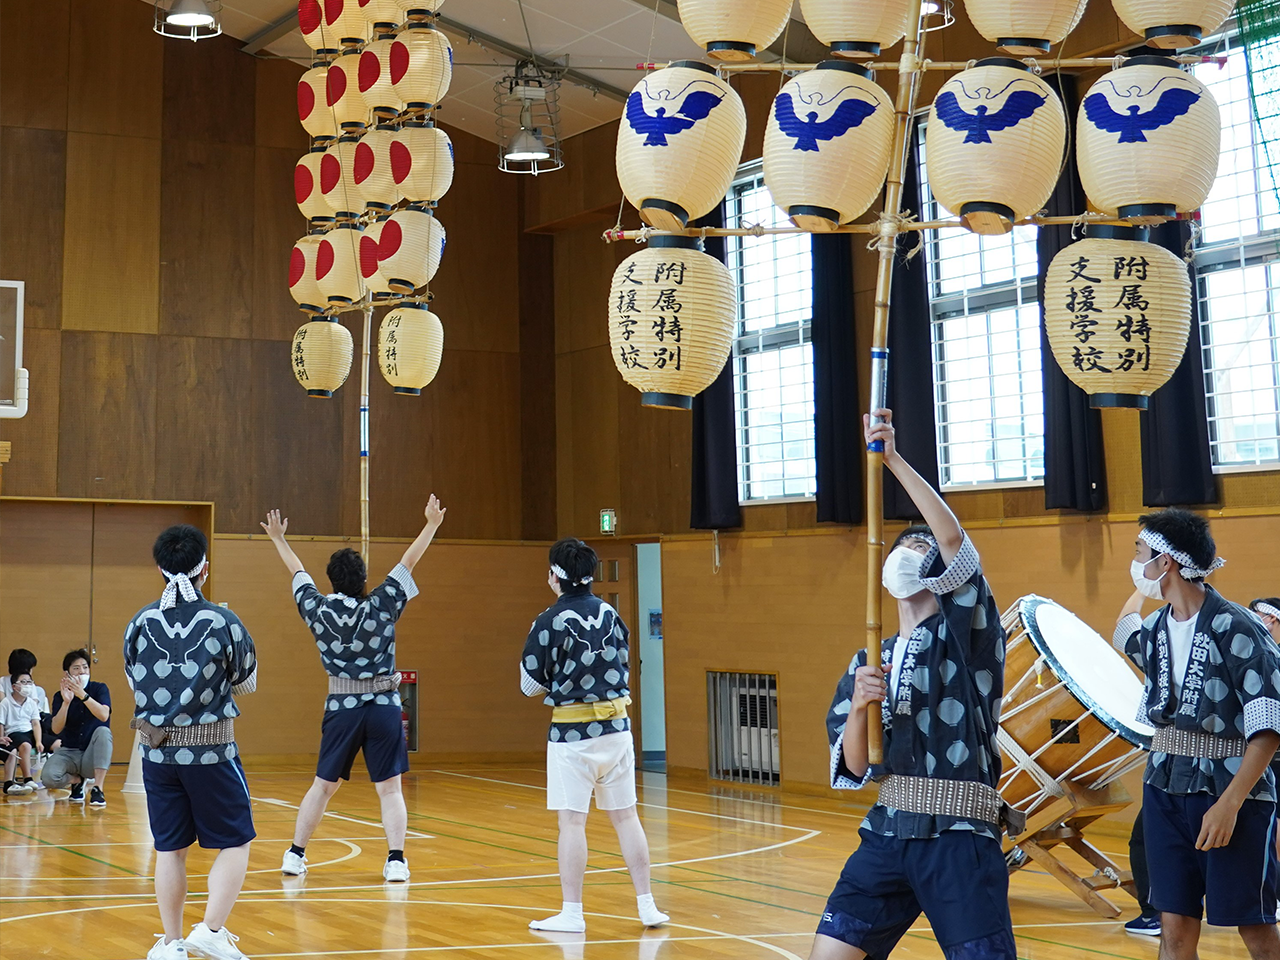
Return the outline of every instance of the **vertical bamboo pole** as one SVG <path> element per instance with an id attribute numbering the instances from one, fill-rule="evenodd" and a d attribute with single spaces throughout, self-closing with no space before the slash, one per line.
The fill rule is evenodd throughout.
<path id="1" fill-rule="evenodd" d="M 872 348 L 870 409 L 884 408 L 887 401 L 888 350 L 887 343 L 892 274 L 903 198 L 903 184 L 909 148 L 908 139 L 917 98 L 925 33 L 921 21 L 921 0 L 914 0 L 912 21 L 916 26 L 915 32 L 906 37 L 900 59 L 895 105 L 896 121 L 891 165 L 886 184 L 884 210 L 879 224 L 878 263 Z M 868 444 L 867 496 L 868 500 L 867 639 L 868 663 L 878 667 L 881 663 L 882 616 L 881 571 L 883 563 L 883 443 Z M 883 729 L 880 703 L 871 703 L 868 708 L 868 756 L 872 764 L 883 763 Z"/>
<path id="2" fill-rule="evenodd" d="M 361 554 L 368 566 L 369 560 L 370 531 L 369 516 L 369 450 L 370 444 L 369 411 L 371 336 L 373 308 L 371 301 L 366 303 L 362 310 L 363 318 L 360 418 L 360 505 L 361 527 Z"/>

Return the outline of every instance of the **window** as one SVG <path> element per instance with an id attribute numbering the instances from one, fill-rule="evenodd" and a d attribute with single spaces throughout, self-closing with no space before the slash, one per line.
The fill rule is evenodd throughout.
<path id="1" fill-rule="evenodd" d="M 816 474 L 812 352 L 811 348 L 812 260 L 808 235 L 728 237 L 728 263 L 738 286 L 738 321 L 733 350 L 735 407 L 740 501 L 746 503 L 769 499 L 813 497 L 816 492 Z M 746 168 L 727 198 L 727 222 L 787 227 L 790 223 L 774 203 L 757 164 Z"/>
<path id="2" fill-rule="evenodd" d="M 981 236 L 959 229 L 925 231 L 933 353 L 933 372 L 940 482 L 945 488 L 1042 482 L 1044 474 L 1044 428 L 1036 227 L 1018 227 L 1006 236 Z M 923 221 L 950 217 L 937 203 L 928 187 L 923 123 L 919 128 L 922 196 L 916 206 Z"/>
<path id="3" fill-rule="evenodd" d="M 1245 57 L 1237 39 L 1229 38 L 1213 45 L 1213 53 L 1227 53 L 1226 67 L 1205 63 L 1194 68 L 1195 75 L 1210 88 L 1222 111 L 1222 152 L 1217 179 L 1201 213 L 1202 230 L 1195 251 L 1208 417 L 1213 464 L 1217 470 L 1280 468 L 1280 203 L 1250 102 Z"/>

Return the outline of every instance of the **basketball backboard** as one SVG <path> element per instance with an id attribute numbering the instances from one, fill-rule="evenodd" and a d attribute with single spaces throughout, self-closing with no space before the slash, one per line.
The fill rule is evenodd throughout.
<path id="1" fill-rule="evenodd" d="M 20 418 L 26 414 L 28 389 L 27 375 L 23 367 L 23 317 L 25 285 L 23 281 L 0 280 L 0 419 Z"/>

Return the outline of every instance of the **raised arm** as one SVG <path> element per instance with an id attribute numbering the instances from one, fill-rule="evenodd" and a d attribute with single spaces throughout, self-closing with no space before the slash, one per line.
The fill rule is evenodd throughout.
<path id="1" fill-rule="evenodd" d="M 273 542 L 282 561 L 288 569 L 291 576 L 295 575 L 306 568 L 288 544 L 285 538 L 289 519 L 281 517 L 280 511 L 272 509 L 268 514 L 266 522 L 260 524 Z"/>
<path id="2" fill-rule="evenodd" d="M 964 533 L 958 520 L 937 491 L 908 463 L 896 452 L 895 431 L 892 421 L 892 411 L 887 408 L 874 411 L 880 422 L 873 425 L 869 416 L 864 415 L 864 434 L 867 442 L 882 441 L 884 445 L 884 463 L 908 494 L 935 536 L 943 562 L 949 566 L 958 553 L 964 541 Z"/>
<path id="3" fill-rule="evenodd" d="M 401 565 L 411 572 L 427 550 L 444 519 L 447 510 L 441 506 L 434 493 L 430 498 L 424 512 L 427 522 L 417 537 L 402 556 Z"/>

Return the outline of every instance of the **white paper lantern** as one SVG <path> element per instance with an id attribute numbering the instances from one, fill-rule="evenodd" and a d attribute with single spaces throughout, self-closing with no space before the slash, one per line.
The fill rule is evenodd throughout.
<path id="1" fill-rule="evenodd" d="M 326 307 L 327 299 L 320 291 L 316 281 L 316 260 L 323 234 L 317 231 L 302 238 L 295 244 L 291 254 L 289 274 L 290 294 L 303 310 L 315 314 L 321 313 Z"/>
<path id="2" fill-rule="evenodd" d="M 802 229 L 825 232 L 862 215 L 881 194 L 889 167 L 895 128 L 894 105 L 885 92 L 870 79 L 870 72 L 847 61 L 824 61 L 811 71 L 799 75 L 786 84 L 776 98 L 766 127 L 763 164 L 765 181 L 776 204 Z"/>
<path id="3" fill-rule="evenodd" d="M 1129 29 L 1145 38 L 1147 45 L 1161 49 L 1177 49 L 1195 46 L 1204 38 L 1214 35 L 1226 21 L 1235 6 L 1234 0 L 1112 0 L 1115 11 Z"/>
<path id="4" fill-rule="evenodd" d="M 360 240 L 362 233 L 360 226 L 353 222 L 339 222 L 335 227 L 323 236 L 316 254 L 316 265 L 315 274 L 317 287 L 330 306 L 346 307 L 362 299 L 365 292 L 360 269 Z"/>
<path id="5" fill-rule="evenodd" d="M 624 192 L 646 223 L 663 230 L 678 230 L 721 204 L 737 171 L 745 141 L 746 113 L 739 95 L 710 66 L 697 61 L 678 61 L 641 79 L 628 97 L 623 119 L 619 126 L 616 157 L 617 176 Z"/>
<path id="6" fill-rule="evenodd" d="M 680 237 L 656 237 L 641 251 L 627 258 L 614 273 L 610 295 L 610 344 L 614 362 L 625 381 L 640 391 L 643 406 L 689 410 L 694 396 L 706 389 L 721 373 L 730 354 L 737 317 L 737 293 L 733 277 L 724 263 L 698 250 L 696 239 Z"/>
<path id="7" fill-rule="evenodd" d="M 394 293 L 409 295 L 435 278 L 446 243 L 445 229 L 431 213 L 411 206 L 392 214 L 383 226 L 379 238 L 379 272 L 385 277 L 387 284 Z"/>
<path id="8" fill-rule="evenodd" d="M 379 125 L 361 138 L 355 149 L 353 176 L 355 187 L 366 208 L 375 212 L 388 211 L 404 197 L 395 181 L 392 168 L 391 147 L 397 141 L 398 130 L 388 125 Z"/>
<path id="9" fill-rule="evenodd" d="M 364 201 L 355 179 L 355 157 L 360 138 L 349 133 L 340 138 L 327 148 L 320 164 L 321 177 L 320 184 L 323 197 L 332 212 L 340 218 L 354 218 L 364 209 Z"/>
<path id="10" fill-rule="evenodd" d="M 965 221 L 972 231 L 982 234 L 1008 233 L 1014 223 L 1040 211 L 1058 182 L 1066 135 L 1065 114 L 1057 94 L 1023 62 L 996 57 L 960 73 L 944 84 L 931 108 L 926 130 L 929 185 L 939 204 Z"/>
<path id="11" fill-rule="evenodd" d="M 1016 57 L 1041 57 L 1073 31 L 1085 12 L 1086 0 L 965 0 L 965 8 L 973 25 L 984 38 L 996 44 L 1001 51 Z"/>
<path id="12" fill-rule="evenodd" d="M 451 140 L 441 128 L 428 123 L 411 121 L 401 126 L 389 148 L 391 167 L 395 184 L 405 198 L 414 203 L 438 202 L 448 191 L 452 185 L 455 169 L 454 150 Z"/>
<path id="13" fill-rule="evenodd" d="M 730 61 L 745 61 L 755 58 L 759 50 L 769 47 L 784 32 L 792 7 L 792 0 L 677 0 L 678 12 L 687 34 L 714 59 Z"/>
<path id="14" fill-rule="evenodd" d="M 326 79 L 326 102 L 331 113 L 340 130 L 362 130 L 368 123 L 369 111 L 358 85 L 360 53 L 352 48 L 348 49 L 329 66 Z"/>
<path id="15" fill-rule="evenodd" d="M 332 212 L 321 188 L 321 166 L 327 149 L 322 146 L 316 146 L 299 160 L 295 167 L 294 176 L 295 198 L 300 211 L 309 221 L 332 220 Z"/>
<path id="16" fill-rule="evenodd" d="M 394 292 L 380 269 L 380 248 L 381 234 L 390 215 L 382 215 L 366 227 L 360 241 L 360 264 L 361 274 L 366 290 L 374 295 L 375 299 L 385 299 L 391 297 Z"/>
<path id="17" fill-rule="evenodd" d="M 851 2 L 847 0 L 800 0 L 800 7 L 807 25 L 820 42 L 829 46 L 833 55 L 850 58 L 865 58 L 877 56 L 884 50 L 895 45 L 915 26 L 910 23 L 912 6 L 909 0 L 883 0 L 879 2 Z"/>
<path id="18" fill-rule="evenodd" d="M 444 341 L 444 329 L 438 317 L 424 304 L 413 303 L 401 306 L 387 314 L 380 325 L 378 349 L 379 367 L 385 380 L 392 385 L 396 394 L 416 396 L 435 379 L 440 365 Z"/>
<path id="19" fill-rule="evenodd" d="M 375 114 L 385 117 L 396 116 L 404 107 L 403 100 L 396 91 L 392 82 L 390 62 L 391 50 L 395 40 L 393 35 L 383 35 L 367 45 L 361 54 L 358 72 L 358 86 L 366 107 Z"/>
<path id="20" fill-rule="evenodd" d="M 313 138 L 329 139 L 337 136 L 338 128 L 332 112 L 327 105 L 327 65 L 323 62 L 317 62 L 298 79 L 297 100 L 299 119 L 306 132 Z"/>
<path id="21" fill-rule="evenodd" d="M 359 5 L 362 15 L 370 25 L 384 24 L 397 25 L 404 19 L 398 3 L 393 0 L 359 0 Z"/>
<path id="22" fill-rule="evenodd" d="M 346 41 L 362 43 L 369 38 L 370 27 L 361 10 L 358 0 L 324 0 L 323 5 L 326 34 L 331 38 L 337 38 L 340 42 L 332 45 L 340 48 L 347 45 Z"/>
<path id="23" fill-rule="evenodd" d="M 298 19 L 299 29 L 305 41 L 314 51 L 338 49 L 338 38 L 330 38 L 325 28 L 323 6 L 321 0 L 298 0 Z"/>
<path id="24" fill-rule="evenodd" d="M 409 109 L 422 110 L 437 106 L 447 93 L 452 80 L 453 53 L 449 38 L 426 22 L 414 22 L 393 42 L 389 56 L 393 88 Z"/>
<path id="25" fill-rule="evenodd" d="M 404 18 L 434 16 L 444 4 L 446 0 L 394 0 Z"/>
<path id="26" fill-rule="evenodd" d="M 304 324 L 295 334 L 291 347 L 291 366 L 297 380 L 306 390 L 310 398 L 330 398 L 345 382 L 350 373 L 354 352 L 351 334 L 340 322 L 330 317 L 321 317 Z"/>
<path id="27" fill-rule="evenodd" d="M 1221 119 L 1218 105 L 1208 87 L 1191 74 L 1179 69 L 1174 61 L 1159 57 L 1134 57 L 1095 83 L 1082 101 L 1077 120 L 1077 155 L 1082 187 L 1093 204 L 1102 211 L 1138 223 L 1153 222 L 1198 209 L 1207 198 L 1217 175 L 1221 143 Z"/>

